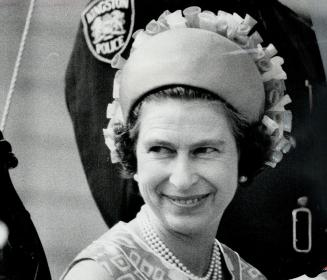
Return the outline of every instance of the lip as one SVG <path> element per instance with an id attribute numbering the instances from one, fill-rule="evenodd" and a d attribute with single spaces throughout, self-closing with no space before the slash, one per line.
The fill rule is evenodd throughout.
<path id="1" fill-rule="evenodd" d="M 162 194 L 162 196 L 166 198 L 173 204 L 179 207 L 184 207 L 189 208 L 198 206 L 204 202 L 210 195 L 210 193 L 206 193 L 208 194 L 195 195 L 189 196 L 179 196 Z"/>

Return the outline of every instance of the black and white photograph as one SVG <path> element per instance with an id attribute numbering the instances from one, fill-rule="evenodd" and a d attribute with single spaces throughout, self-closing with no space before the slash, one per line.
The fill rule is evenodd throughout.
<path id="1" fill-rule="evenodd" d="M 0 0 L 0 280 L 270 280 L 327 280 L 327 0 L 321 0 L 63 0 Z"/>

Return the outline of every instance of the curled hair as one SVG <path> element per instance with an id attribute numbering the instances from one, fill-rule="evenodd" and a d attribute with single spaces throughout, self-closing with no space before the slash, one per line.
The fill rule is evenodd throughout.
<path id="1" fill-rule="evenodd" d="M 206 90 L 187 86 L 171 86 L 158 89 L 143 96 L 132 109 L 126 125 L 122 125 L 116 126 L 114 130 L 115 138 L 115 143 L 119 157 L 120 157 L 122 166 L 122 176 L 129 178 L 136 174 L 137 166 L 136 154 L 135 150 L 139 129 L 139 118 L 143 104 L 153 101 L 169 98 L 183 100 L 204 100 L 221 102 L 230 124 L 232 132 L 235 138 L 239 156 L 239 174 L 247 177 L 251 180 L 257 173 L 263 169 L 269 148 L 271 145 L 270 138 L 266 136 L 261 130 L 258 123 L 252 124 L 248 124 L 243 116 L 238 112 L 229 104 L 217 96 Z"/>

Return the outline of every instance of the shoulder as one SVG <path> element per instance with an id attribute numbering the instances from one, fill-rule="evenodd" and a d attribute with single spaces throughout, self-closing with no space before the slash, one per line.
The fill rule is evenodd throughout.
<path id="1" fill-rule="evenodd" d="M 123 258 L 128 264 L 128 260 L 125 256 L 122 246 L 128 237 L 128 232 L 126 231 L 126 227 L 123 223 L 119 223 L 112 228 L 79 253 L 67 269 L 61 278 L 61 280 L 100 280 L 104 279 L 108 280 L 113 279 L 116 274 L 121 272 L 115 266 L 117 258 Z"/>
<path id="2" fill-rule="evenodd" d="M 105 269 L 96 262 L 92 260 L 84 260 L 75 264 L 69 271 L 61 280 L 110 280 L 115 278 L 111 278 L 109 274 L 107 273 Z"/>
<path id="3" fill-rule="evenodd" d="M 239 254 L 227 246 L 223 244 L 221 244 L 223 249 L 224 259 L 229 270 L 232 274 L 241 275 L 240 279 L 247 280 L 253 280 L 251 279 L 260 280 L 267 280 L 265 276 L 256 268 L 247 262 L 242 258 L 239 255 Z"/>
<path id="4" fill-rule="evenodd" d="M 99 262 L 108 262 L 111 257 L 115 256 L 120 253 L 122 245 L 132 242 L 132 239 L 129 234 L 124 223 L 118 223 L 105 233 L 96 240 L 94 241 L 88 246 L 78 254 L 74 261 L 75 262 L 86 259 L 88 260 L 90 259 Z"/>
<path id="5" fill-rule="evenodd" d="M 256 268 L 241 258 L 240 259 L 241 268 L 242 272 L 242 276 L 244 280 L 256 279 L 257 280 L 267 280 L 267 278 Z"/>

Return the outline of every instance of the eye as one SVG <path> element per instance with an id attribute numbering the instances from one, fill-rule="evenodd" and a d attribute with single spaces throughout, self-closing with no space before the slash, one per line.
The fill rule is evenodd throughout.
<path id="1" fill-rule="evenodd" d="M 209 147 L 199 147 L 194 150 L 193 153 L 195 156 L 204 157 L 211 157 L 216 156 L 220 152 L 217 148 Z"/>
<path id="2" fill-rule="evenodd" d="M 175 152 L 172 149 L 165 146 L 161 146 L 157 145 L 158 146 L 151 146 L 148 151 L 150 153 L 157 156 L 167 156 L 172 154 Z"/>

